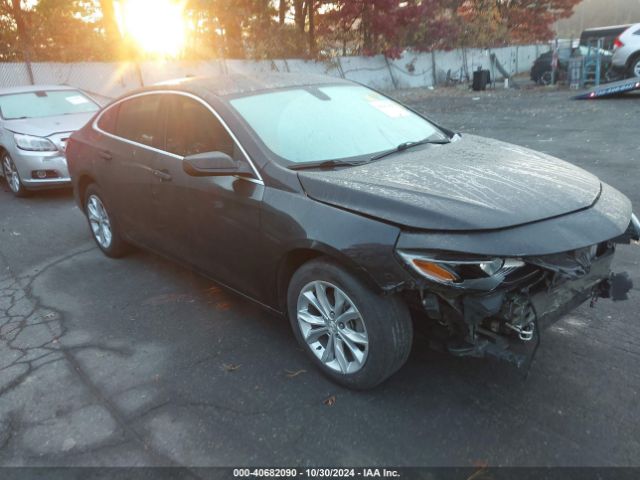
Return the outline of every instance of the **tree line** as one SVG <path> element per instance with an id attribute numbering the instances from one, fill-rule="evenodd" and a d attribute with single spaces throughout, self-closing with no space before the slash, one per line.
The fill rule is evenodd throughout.
<path id="1" fill-rule="evenodd" d="M 319 58 L 340 55 L 365 55 L 384 54 L 393 58 L 408 48 L 418 51 L 464 47 L 493 47 L 508 44 L 548 40 L 553 37 L 552 25 L 559 19 L 569 17 L 579 0 L 242 0 L 184 0 L 184 18 L 188 25 L 187 41 L 180 55 L 182 59 L 239 58 Z M 123 39 L 118 26 L 114 6 L 119 0 L 0 0 L 0 61 L 98 61 L 142 59 L 145 54 Z"/>

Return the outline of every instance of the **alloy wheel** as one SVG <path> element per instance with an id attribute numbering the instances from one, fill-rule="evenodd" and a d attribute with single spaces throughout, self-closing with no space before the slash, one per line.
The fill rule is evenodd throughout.
<path id="1" fill-rule="evenodd" d="M 633 70 L 632 68 L 633 73 L 636 77 L 640 77 L 640 59 L 638 59 L 633 66 Z"/>
<path id="2" fill-rule="evenodd" d="M 300 330 L 305 341 L 312 352 L 327 368 L 342 374 L 351 374 L 357 372 L 364 366 L 368 353 L 369 339 L 363 318 L 353 302 L 345 293 L 336 286 L 328 282 L 322 281 L 314 281 L 307 284 L 300 292 L 297 304 L 297 319 Z"/>
<path id="3" fill-rule="evenodd" d="M 13 193 L 18 193 L 21 187 L 19 175 L 12 159 L 6 154 L 3 159 L 3 166 L 4 174 L 6 181 Z"/>
<path id="4" fill-rule="evenodd" d="M 109 217 L 103 204 L 99 197 L 95 195 L 91 195 L 88 199 L 87 204 L 87 214 L 94 237 L 101 247 L 107 249 L 111 244 L 113 236 Z"/>

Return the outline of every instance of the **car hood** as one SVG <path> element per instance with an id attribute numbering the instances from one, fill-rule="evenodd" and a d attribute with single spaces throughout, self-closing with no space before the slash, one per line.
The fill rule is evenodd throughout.
<path id="1" fill-rule="evenodd" d="M 8 120 L 4 122 L 5 128 L 13 132 L 43 137 L 47 137 L 56 133 L 76 131 L 84 126 L 93 116 L 96 112 L 89 112 L 87 113 L 77 113 L 64 115 L 35 118 Z"/>
<path id="2" fill-rule="evenodd" d="M 473 135 L 466 135 L 459 140 L 443 146 L 431 145 L 423 149 L 406 151 L 366 165 L 327 171 L 298 171 L 300 181 L 307 195 L 315 200 L 410 228 L 438 230 L 484 230 L 511 227 L 554 217 L 590 207 L 597 199 L 602 188 L 598 178 L 579 168 L 551 156 L 522 147 Z"/>

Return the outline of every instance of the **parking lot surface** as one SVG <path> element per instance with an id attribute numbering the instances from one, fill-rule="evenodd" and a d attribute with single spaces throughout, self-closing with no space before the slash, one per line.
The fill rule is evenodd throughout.
<path id="1" fill-rule="evenodd" d="M 594 309 L 585 304 L 546 332 L 528 378 L 510 365 L 491 360 L 454 358 L 428 349 L 426 340 L 418 335 L 408 364 L 385 384 L 369 392 L 354 392 L 338 387 L 319 374 L 296 344 L 287 322 L 224 290 L 211 281 L 153 255 L 139 251 L 119 260 L 106 259 L 97 249 L 69 191 L 45 192 L 26 199 L 14 199 L 0 182 L 0 465 L 180 466 L 284 465 L 418 466 L 471 465 L 546 466 L 640 465 L 640 317 L 640 246 L 620 247 L 614 271 L 628 270 L 636 285 L 627 302 L 600 301 Z M 445 90 L 433 92 L 397 92 L 398 96 L 445 126 L 538 149 L 579 165 L 625 193 L 640 211 L 638 118 L 640 96 L 588 102 L 570 102 L 567 92 L 548 90 L 473 93 Z"/>

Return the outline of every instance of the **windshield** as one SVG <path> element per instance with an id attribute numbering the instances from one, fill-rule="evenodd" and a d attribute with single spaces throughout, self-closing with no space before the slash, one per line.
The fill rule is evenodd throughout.
<path id="1" fill-rule="evenodd" d="M 78 90 L 54 90 L 52 91 L 38 91 L 4 95 L 0 96 L 0 111 L 4 119 L 9 120 L 27 118 L 34 118 L 78 113 L 93 112 L 99 109 L 98 105 Z"/>
<path id="2" fill-rule="evenodd" d="M 298 163 L 315 162 L 365 156 L 392 149 L 405 142 L 420 141 L 436 135 L 443 139 L 447 137 L 428 121 L 399 104 L 367 88 L 354 85 L 332 85 L 334 86 L 305 87 L 252 95 L 234 99 L 229 102 L 256 133 L 270 151 L 289 162 Z"/>

